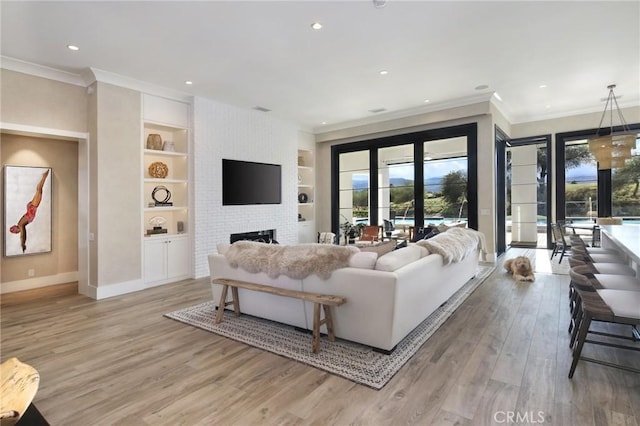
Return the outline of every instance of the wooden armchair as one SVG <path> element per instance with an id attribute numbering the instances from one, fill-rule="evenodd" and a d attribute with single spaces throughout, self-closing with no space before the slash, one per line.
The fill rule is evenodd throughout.
<path id="1" fill-rule="evenodd" d="M 362 233 L 360 239 L 362 241 L 378 241 L 381 239 L 380 234 L 380 227 L 378 226 L 365 226 L 362 231 Z"/>

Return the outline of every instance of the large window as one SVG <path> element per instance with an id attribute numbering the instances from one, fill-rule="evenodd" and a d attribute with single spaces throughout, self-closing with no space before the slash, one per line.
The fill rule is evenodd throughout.
<path id="1" fill-rule="evenodd" d="M 414 200 L 415 176 L 414 151 L 412 143 L 378 149 L 378 202 L 379 206 L 378 221 L 382 222 L 385 218 L 389 220 L 396 226 L 414 225 Z"/>
<path id="2" fill-rule="evenodd" d="M 616 217 L 622 217 L 625 223 L 640 223 L 640 138 L 636 140 L 636 148 L 631 151 L 632 155 L 631 159 L 626 160 L 624 166 L 612 170 L 612 215 Z"/>
<path id="3" fill-rule="evenodd" d="M 596 133 L 595 129 L 590 130 L 556 134 L 556 169 L 558 176 L 556 190 L 557 203 L 556 218 L 560 220 L 592 220 L 596 217 L 607 217 L 614 216 L 623 218 L 624 223 L 640 222 L 640 153 L 640 145 L 636 139 L 636 148 L 632 150 L 632 157 L 626 160 L 622 167 L 598 170 L 596 161 L 588 151 L 587 139 Z M 632 124 L 629 128 L 640 133 L 640 124 Z M 615 132 L 623 130 L 616 126 Z"/>
<path id="4" fill-rule="evenodd" d="M 424 224 L 450 223 L 454 222 L 467 221 L 468 215 L 467 184 L 468 178 L 467 143 L 466 136 L 447 139 L 424 142 L 423 170 Z"/>
<path id="5" fill-rule="evenodd" d="M 369 201 L 370 180 L 369 163 L 369 151 L 355 151 L 357 152 L 344 153 L 339 155 L 339 211 L 341 222 L 351 222 L 352 224 L 363 223 L 368 224 L 370 220 Z"/>
<path id="6" fill-rule="evenodd" d="M 597 164 L 594 157 L 589 153 L 588 148 L 587 140 L 569 141 L 565 146 L 565 219 L 572 221 L 591 221 L 598 216 L 598 173 Z"/>
<path id="7" fill-rule="evenodd" d="M 469 124 L 334 146 L 332 148 L 332 229 L 336 232 L 340 224 L 346 222 L 382 225 L 384 220 L 390 220 L 395 225 L 404 227 L 443 222 L 468 221 L 468 226 L 477 230 L 477 124 Z"/>

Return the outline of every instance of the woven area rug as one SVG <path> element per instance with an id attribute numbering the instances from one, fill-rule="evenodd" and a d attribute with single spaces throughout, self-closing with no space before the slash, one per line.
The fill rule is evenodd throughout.
<path id="1" fill-rule="evenodd" d="M 225 314 L 223 323 L 215 324 L 215 307 L 212 301 L 203 303 L 166 314 L 164 316 L 195 327 L 218 334 L 255 347 L 298 361 L 375 389 L 381 389 L 445 321 L 490 274 L 496 268 L 492 266 L 479 266 L 476 276 L 467 283 L 442 306 L 426 319 L 398 344 L 395 350 L 389 355 L 373 351 L 370 347 L 338 339 L 334 342 L 328 342 L 325 335 L 321 337 L 320 351 L 316 354 L 311 352 L 311 335 L 287 325 L 247 315 L 235 316 L 229 312 Z"/>

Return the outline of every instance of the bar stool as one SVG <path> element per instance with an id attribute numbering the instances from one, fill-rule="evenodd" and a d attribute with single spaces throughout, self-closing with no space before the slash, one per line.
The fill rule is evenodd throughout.
<path id="1" fill-rule="evenodd" d="M 579 247 L 571 247 L 571 257 L 575 260 L 580 260 L 586 263 L 613 263 L 626 264 L 627 260 L 618 253 L 592 253 L 586 250 Z"/>
<path id="2" fill-rule="evenodd" d="M 635 276 L 635 270 L 628 265 L 626 260 L 617 252 L 601 253 L 588 253 L 585 248 L 576 245 L 571 248 L 572 253 L 568 260 L 571 268 L 587 265 L 590 265 L 590 269 L 585 269 L 585 271 L 594 274 L 623 275 L 633 277 Z M 570 313 L 573 315 L 576 302 L 576 292 L 570 283 L 569 290 Z M 574 322 L 573 320 L 569 327 L 570 333 Z"/>
<path id="3" fill-rule="evenodd" d="M 596 290 L 604 289 L 609 290 L 614 290 L 640 292 L 640 280 L 636 279 L 633 275 L 625 274 L 601 274 L 596 272 L 595 264 L 588 264 L 574 267 L 569 271 L 575 274 L 579 274 L 583 282 L 587 283 Z M 582 319 L 583 313 L 581 309 L 580 298 L 580 294 L 576 288 L 574 279 L 570 280 L 570 312 L 571 314 L 568 332 L 571 333 L 570 343 L 569 347 L 573 347 L 577 336 L 578 326 Z"/>
<path id="4" fill-rule="evenodd" d="M 596 247 L 592 247 L 587 244 L 580 236 L 576 235 L 570 235 L 571 244 L 572 248 L 580 249 L 587 252 L 591 254 L 621 254 L 618 250 L 608 248 Z"/>
<path id="5" fill-rule="evenodd" d="M 590 328 L 592 321 L 603 321 L 612 323 L 625 324 L 633 326 L 640 324 L 640 291 L 615 290 L 611 289 L 596 289 L 589 277 L 572 268 L 570 272 L 571 281 L 579 295 L 581 318 L 577 326 L 577 343 L 573 349 L 572 356 L 573 358 L 568 377 L 572 378 L 574 374 L 579 360 L 592 362 L 633 372 L 640 373 L 639 369 L 621 365 L 593 358 L 583 357 L 581 353 L 585 343 L 597 344 L 616 348 L 640 351 L 640 348 L 587 339 L 588 334 L 600 335 L 636 341 L 634 338 L 608 333 L 592 331 Z"/>

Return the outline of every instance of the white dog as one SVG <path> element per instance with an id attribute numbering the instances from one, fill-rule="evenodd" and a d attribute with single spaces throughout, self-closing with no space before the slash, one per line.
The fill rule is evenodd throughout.
<path id="1" fill-rule="evenodd" d="M 515 280 L 520 281 L 529 281 L 533 282 L 535 278 L 530 260 L 524 256 L 519 256 L 512 259 L 507 259 L 504 263 L 504 267 L 508 272 L 513 274 Z"/>

